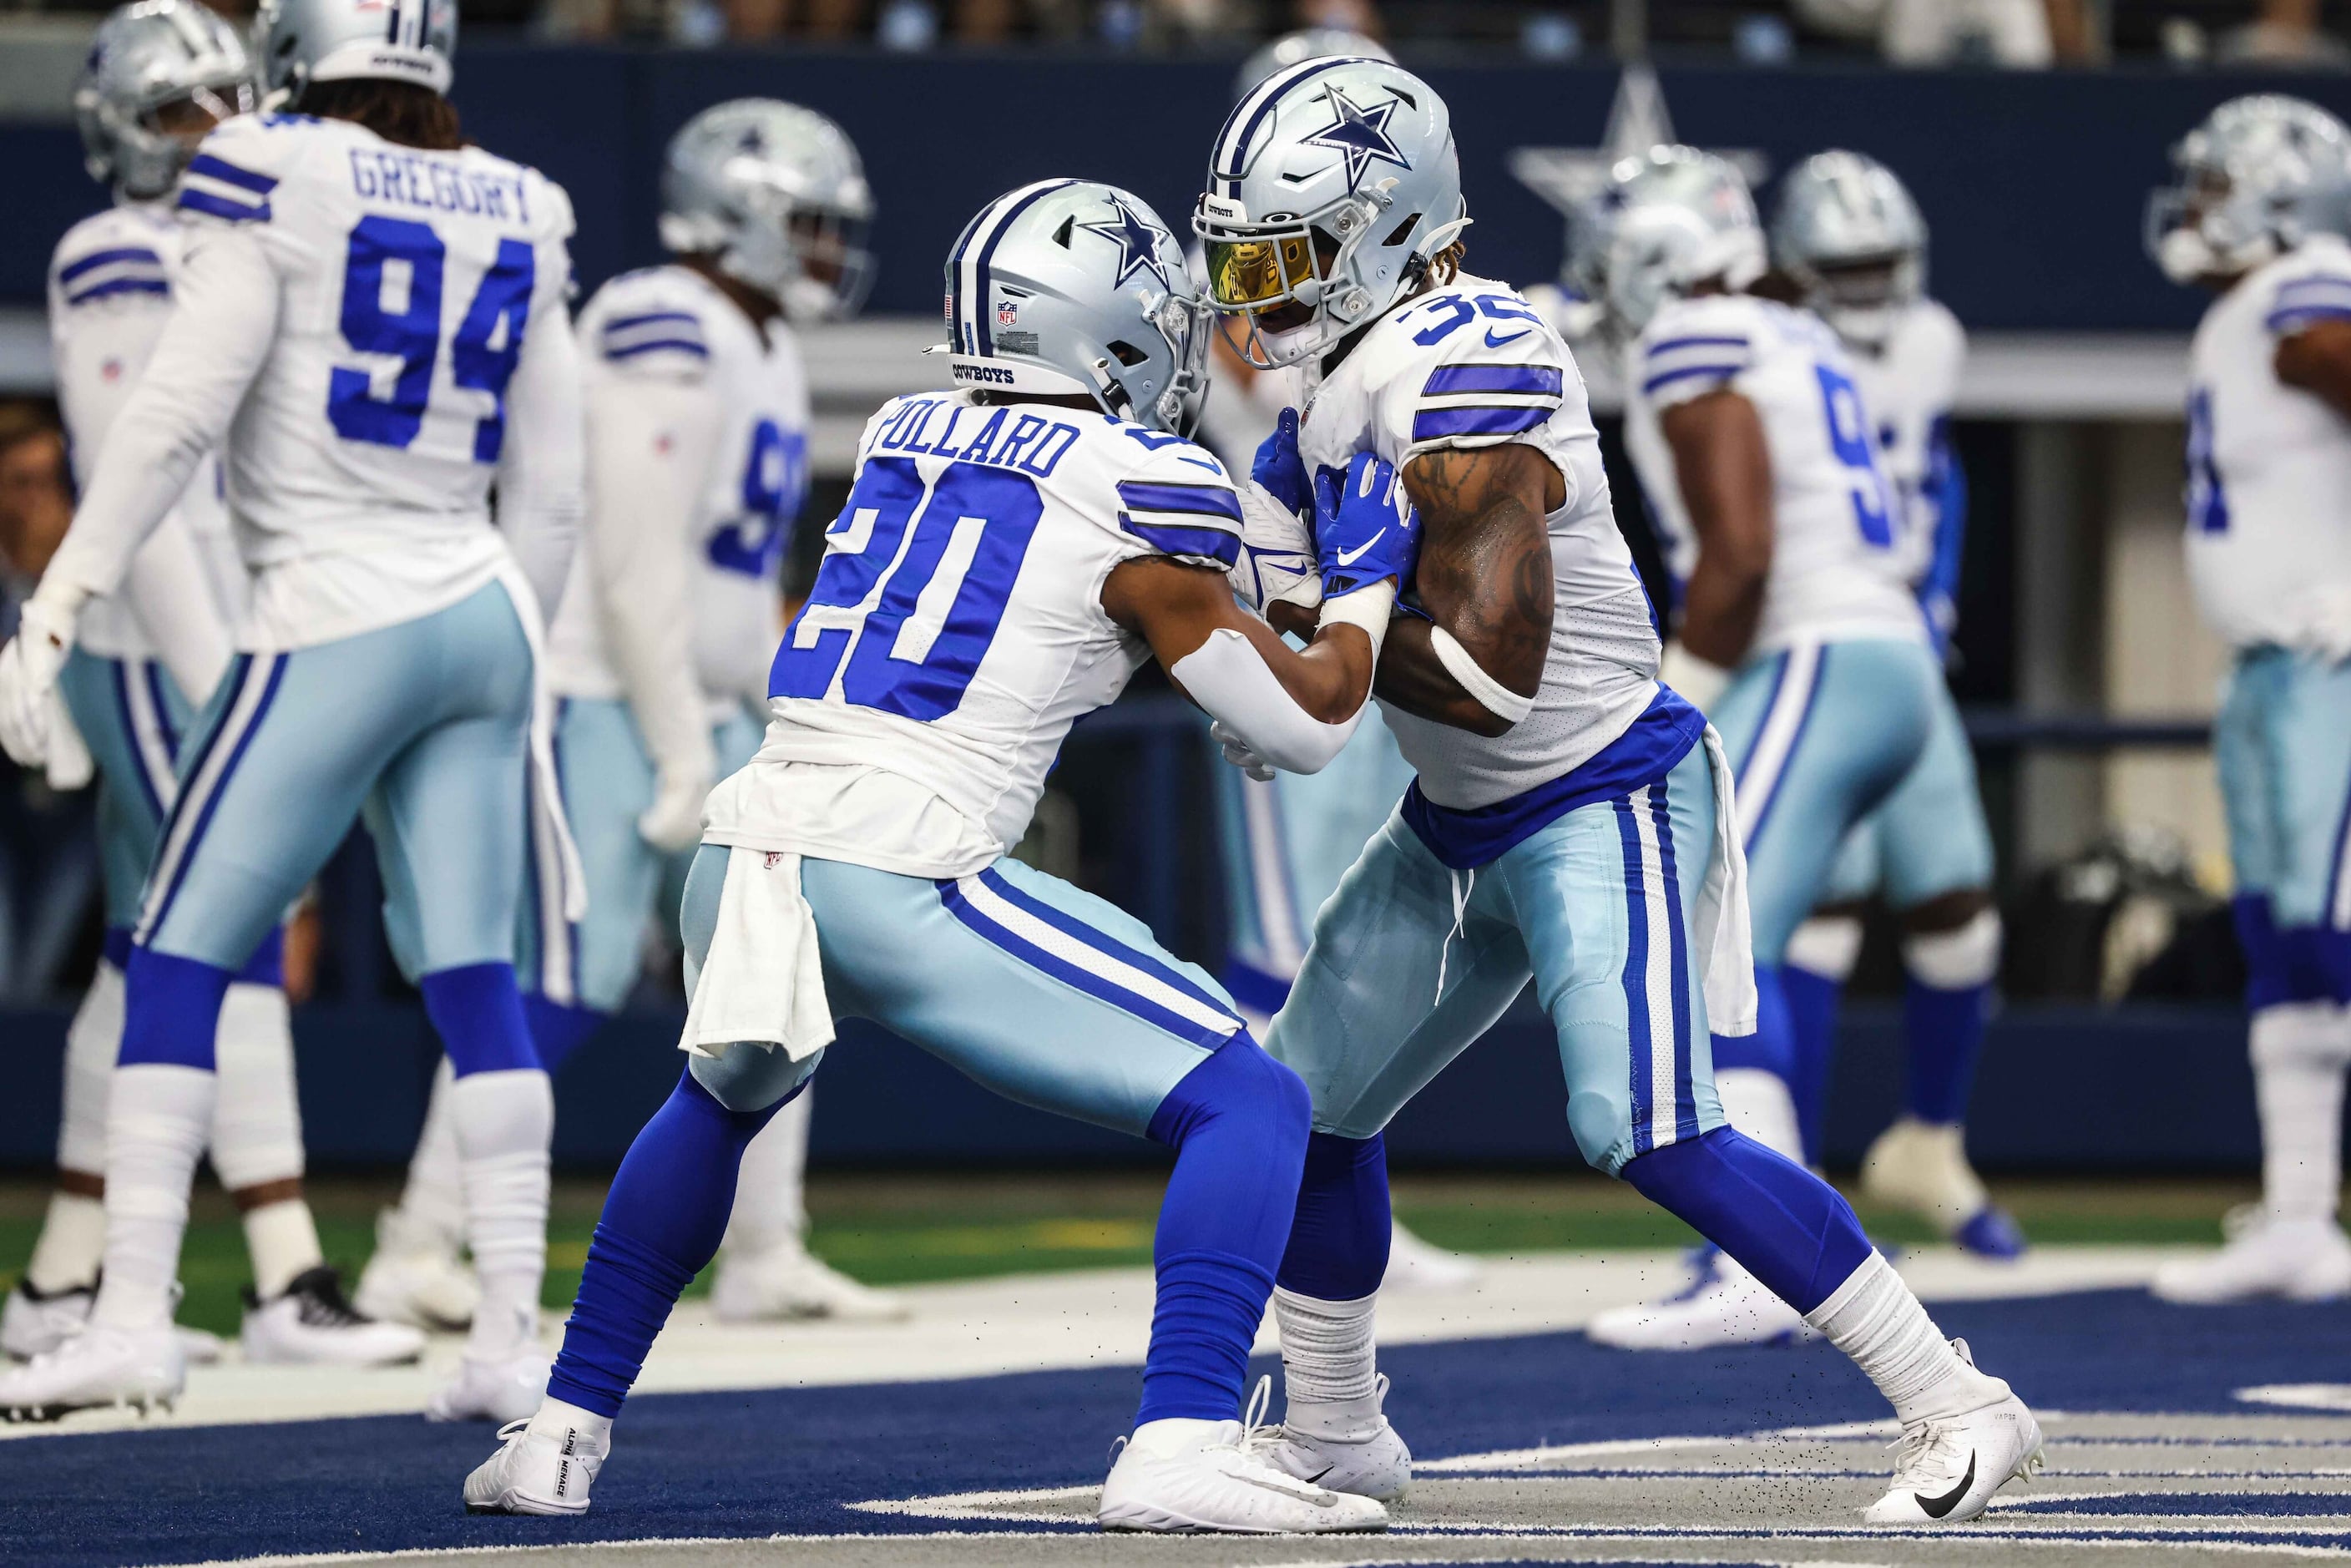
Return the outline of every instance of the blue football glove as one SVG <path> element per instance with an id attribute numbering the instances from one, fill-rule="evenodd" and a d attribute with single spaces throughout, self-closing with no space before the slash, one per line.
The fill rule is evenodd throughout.
<path id="1" fill-rule="evenodd" d="M 1315 479 L 1315 541 L 1327 600 L 1386 579 L 1395 579 L 1400 593 L 1411 585 L 1421 534 L 1420 521 L 1394 467 L 1368 451 L 1355 455 L 1343 477 L 1336 469 L 1322 469 Z"/>
<path id="2" fill-rule="evenodd" d="M 1296 410 L 1285 407 L 1278 417 L 1276 429 L 1260 444 L 1252 461 L 1250 478 L 1301 519 L 1310 517 L 1315 497 L 1299 449 L 1300 417 Z"/>

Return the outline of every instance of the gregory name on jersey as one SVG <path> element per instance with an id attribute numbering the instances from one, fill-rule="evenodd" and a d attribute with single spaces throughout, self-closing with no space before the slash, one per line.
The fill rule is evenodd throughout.
<path id="1" fill-rule="evenodd" d="M 524 180 L 517 174 L 454 166 L 445 159 L 388 148 L 352 147 L 348 151 L 353 193 L 365 200 L 396 203 L 422 210 L 460 213 L 502 222 L 530 223 L 530 214 Z"/>

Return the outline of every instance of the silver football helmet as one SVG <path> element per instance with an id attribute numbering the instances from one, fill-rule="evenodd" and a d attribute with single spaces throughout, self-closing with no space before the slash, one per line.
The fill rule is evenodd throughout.
<path id="1" fill-rule="evenodd" d="M 1211 314 L 1193 291 L 1182 248 L 1151 207 L 1124 190 L 1093 182 L 1058 178 L 1022 187 L 990 203 L 964 228 L 946 262 L 945 282 L 951 373 L 957 385 L 1052 395 L 1085 394 L 1113 417 L 1189 436 L 1205 401 Z"/>
<path id="2" fill-rule="evenodd" d="M 1342 57 L 1393 61 L 1394 56 L 1381 44 L 1365 35 L 1341 27 L 1312 27 L 1287 34 L 1259 47 L 1249 56 L 1237 73 L 1232 94 L 1235 100 L 1240 99 L 1270 77 L 1286 68 L 1310 59 Z"/>
<path id="3" fill-rule="evenodd" d="M 1710 280 L 1734 291 L 1743 289 L 1761 277 L 1767 266 L 1764 236 L 1747 183 L 1735 166 L 1719 156 L 1683 145 L 1666 145 L 1618 162 L 1593 212 L 1605 239 L 1601 245 L 1605 292 L 1611 309 L 1630 331 L 1639 332 L 1665 302 Z"/>
<path id="4" fill-rule="evenodd" d="M 177 105 L 192 106 L 214 123 L 254 108 L 255 88 L 245 46 L 230 26 L 196 0 L 139 0 L 113 10 L 99 26 L 72 98 L 75 115 L 85 149 L 85 165 L 91 177 L 134 200 L 152 200 L 167 193 L 193 152 L 191 127 L 167 129 L 162 121 Z"/>
<path id="5" fill-rule="evenodd" d="M 293 103 L 310 83 L 349 79 L 383 79 L 413 83 L 445 96 L 452 85 L 458 20 L 456 0 L 261 0 L 253 32 L 265 87 L 265 107 L 278 108 Z"/>
<path id="6" fill-rule="evenodd" d="M 1237 350 L 1259 369 L 1298 363 L 1322 354 L 1417 286 L 1436 258 L 1468 224 L 1447 108 L 1433 89 L 1394 63 L 1353 57 L 1303 60 L 1267 78 L 1236 105 L 1220 131 L 1192 224 L 1205 244 L 1209 304 L 1221 313 L 1246 318 L 1249 336 Z"/>
<path id="7" fill-rule="evenodd" d="M 715 255 L 726 273 L 775 298 L 796 323 L 836 319 L 854 314 L 872 286 L 872 256 L 865 242 L 874 206 L 855 146 L 837 124 L 812 110 L 773 99 L 743 98 L 704 110 L 675 134 L 667 149 L 662 181 L 661 239 L 673 253 Z"/>
<path id="8" fill-rule="evenodd" d="M 2260 93 L 2225 102 L 2171 150 L 2178 181 L 2151 193 L 2144 231 L 2148 253 L 2169 278 L 2180 283 L 2234 277 L 2294 248 L 2314 233 L 2351 234 L 2351 131 L 2335 116 L 2301 99 Z"/>
<path id="9" fill-rule="evenodd" d="M 1928 231 L 1912 196 L 1892 171 L 1865 154 L 1834 150 L 1814 154 L 1791 171 L 1782 182 L 1771 231 L 1771 253 L 1778 266 L 1803 292 L 1806 302 L 1849 343 L 1872 350 L 1886 343 L 1902 312 L 1923 297 Z"/>

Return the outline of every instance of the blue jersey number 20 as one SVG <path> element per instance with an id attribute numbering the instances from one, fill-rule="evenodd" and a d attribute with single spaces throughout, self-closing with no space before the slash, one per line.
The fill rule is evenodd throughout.
<path id="1" fill-rule="evenodd" d="M 422 430 L 440 349 L 446 247 L 430 224 L 371 214 L 360 221 L 349 238 L 340 324 L 345 341 L 358 352 L 398 357 L 400 368 L 387 396 L 376 396 L 370 371 L 339 366 L 330 374 L 327 413 L 335 431 L 345 439 L 405 450 Z M 449 343 L 452 384 L 490 393 L 493 411 L 477 423 L 472 452 L 475 462 L 496 463 L 502 448 L 505 390 L 518 360 L 535 280 L 535 253 L 528 242 L 505 238 Z M 388 300 L 387 279 L 404 276 L 405 287 Z"/>
<path id="2" fill-rule="evenodd" d="M 845 701 L 920 721 L 937 719 L 957 708 L 997 632 L 1044 505 L 1032 479 L 1015 472 L 956 462 L 926 488 L 911 457 L 870 458 L 828 538 L 828 549 L 805 607 L 786 635 L 771 673 L 770 695 L 821 699 L 839 672 Z"/>

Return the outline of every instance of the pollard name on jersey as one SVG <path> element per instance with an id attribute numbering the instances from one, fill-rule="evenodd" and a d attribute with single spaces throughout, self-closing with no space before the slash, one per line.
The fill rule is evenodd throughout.
<path id="1" fill-rule="evenodd" d="M 1521 442 L 1549 456 L 1564 479 L 1564 500 L 1546 519 L 1555 577 L 1554 616 L 1544 673 L 1532 712 L 1500 737 L 1482 737 L 1384 706 L 1390 727 L 1430 802 L 1458 810 L 1488 807 L 1552 781 L 1591 759 L 1628 729 L 1655 697 L 1658 647 L 1649 605 L 1614 519 L 1587 393 L 1568 349 L 1522 297 L 1501 283 L 1465 276 L 1390 309 L 1317 389 L 1302 414 L 1300 452 L 1310 469 L 1343 468 L 1356 452 L 1369 450 L 1399 467 L 1425 452 Z"/>
<path id="2" fill-rule="evenodd" d="M 1631 350 L 1627 372 L 1626 440 L 1676 581 L 1686 581 L 1698 557 L 1698 543 L 1658 421 L 1663 409 L 1727 387 L 1753 403 L 1762 425 L 1772 469 L 1774 541 L 1763 606 L 1752 650 L 1760 653 L 1800 639 L 1854 637 L 1925 638 L 1925 625 L 1908 585 L 1917 557 L 1906 545 L 1907 517 L 1881 465 L 1876 431 L 1834 332 L 1813 314 L 1751 296 L 1711 295 L 1668 302 Z"/>
<path id="3" fill-rule="evenodd" d="M 2324 399 L 2279 382 L 2273 364 L 2278 341 L 2320 319 L 2351 319 L 2351 244 L 2323 235 L 2251 274 L 2210 308 L 2192 341 L 2189 417 L 2187 554 L 2192 582 L 2207 619 L 2232 645 L 2316 646 L 2351 613 L 2351 528 L 2346 521 L 2346 497 L 2351 497 L 2351 430 Z"/>
<path id="4" fill-rule="evenodd" d="M 668 266 L 622 275 L 601 287 L 579 318 L 577 329 L 594 403 L 624 394 L 632 385 L 686 385 L 707 390 L 713 460 L 693 505 L 691 522 L 693 646 L 698 682 L 716 711 L 763 706 L 777 630 L 778 573 L 808 486 L 809 392 L 797 340 L 779 318 L 761 328 L 705 277 L 684 267 Z M 557 689 L 569 695 L 618 696 L 622 686 L 610 661 L 592 593 L 582 587 L 583 551 L 550 637 L 550 663 Z"/>
<path id="5" fill-rule="evenodd" d="M 1100 593 L 1113 568 L 1134 558 L 1160 555 L 1222 570 L 1238 559 L 1240 504 L 1223 465 L 1192 442 L 1098 414 L 1040 403 L 978 404 L 969 391 L 902 397 L 882 406 L 863 433 L 854 488 L 826 536 L 827 550 L 806 606 L 785 634 L 769 678 L 775 720 L 757 761 L 715 791 L 708 813 L 713 841 L 799 851 L 914 874 L 958 876 L 987 863 L 1024 832 L 1061 743 L 1074 719 L 1113 700 L 1149 653 L 1103 610 Z M 857 833 L 830 830 L 773 781 L 773 766 L 796 762 L 893 776 L 944 804 L 973 830 L 950 847 L 932 847 L 912 821 L 884 821 Z"/>
<path id="6" fill-rule="evenodd" d="M 572 217 L 568 197 L 543 175 L 475 147 L 443 153 L 397 146 L 355 123 L 292 114 L 233 118 L 209 135 L 185 173 L 176 203 L 195 246 L 221 229 L 255 235 L 276 274 L 281 295 L 273 348 L 241 404 L 227 451 L 228 490 L 241 549 L 254 567 L 363 550 L 416 558 L 450 546 L 481 546 L 494 471 L 505 448 L 505 393 L 532 320 L 562 330 Z"/>

